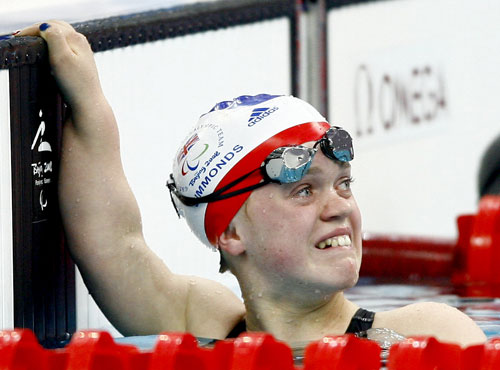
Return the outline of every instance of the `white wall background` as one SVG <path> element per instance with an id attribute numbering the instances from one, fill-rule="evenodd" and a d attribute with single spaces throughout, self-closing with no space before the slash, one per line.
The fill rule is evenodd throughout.
<path id="1" fill-rule="evenodd" d="M 10 110 L 9 87 L 9 74 L 8 70 L 0 70 L 0 328 L 9 328 L 13 326 L 13 274 L 12 241 L 13 236 L 12 225 L 12 200 L 11 177 L 10 127 Z"/>
<path id="2" fill-rule="evenodd" d="M 355 136 L 354 187 L 364 218 L 364 231 L 443 236 L 456 236 L 455 218 L 459 214 L 476 212 L 477 207 L 477 174 L 481 156 L 487 146 L 500 132 L 500 112 L 498 102 L 500 80 L 500 2 L 492 0 L 475 1 L 455 0 L 397 0 L 331 10 L 328 19 L 329 35 L 329 118 L 335 123 L 349 129 Z M 369 118 L 369 95 L 366 80 L 356 83 L 356 72 L 364 64 L 371 75 L 373 108 Z M 383 128 L 380 115 L 388 117 L 393 107 L 398 108 L 393 127 L 388 130 Z M 436 109 L 433 92 L 444 97 L 446 105 Z M 412 108 L 421 123 L 415 123 L 408 114 Z M 356 135 L 358 121 L 362 122 L 363 136 Z M 366 127 L 373 124 L 373 134 L 366 134 Z M 431 113 L 432 119 L 425 119 L 425 113 Z M 398 85 L 398 99 L 393 93 Z M 356 90 L 358 99 L 358 109 L 356 109 Z M 387 75 L 390 81 L 382 82 Z"/>
<path id="3" fill-rule="evenodd" d="M 184 220 L 179 220 L 171 204 L 169 193 L 165 185 L 172 166 L 173 157 L 200 115 L 211 109 L 215 103 L 245 94 L 269 93 L 274 94 L 290 94 L 291 80 L 290 62 L 289 19 L 274 20 L 151 43 L 95 54 L 104 90 L 116 114 L 121 136 L 121 149 L 126 174 L 140 206 L 145 236 L 149 246 L 159 255 L 174 272 L 202 276 L 220 281 L 239 293 L 236 279 L 228 273 L 218 274 L 219 255 L 201 244 L 192 234 Z M 100 327 L 111 330 L 104 318 L 98 311 L 79 280 L 77 319 L 78 327 Z"/>

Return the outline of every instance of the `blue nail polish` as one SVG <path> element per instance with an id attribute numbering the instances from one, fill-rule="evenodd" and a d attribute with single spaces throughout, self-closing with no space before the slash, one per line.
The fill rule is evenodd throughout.
<path id="1" fill-rule="evenodd" d="M 0 35 L 0 41 L 5 40 L 7 40 L 12 38 L 15 36 L 9 35 Z"/>
<path id="2" fill-rule="evenodd" d="M 42 23 L 41 25 L 40 23 L 39 29 L 40 31 L 44 31 L 48 29 L 51 26 L 47 23 Z"/>

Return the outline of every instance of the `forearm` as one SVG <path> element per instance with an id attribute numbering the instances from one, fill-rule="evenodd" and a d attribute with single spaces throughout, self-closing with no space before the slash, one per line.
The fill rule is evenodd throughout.
<path id="1" fill-rule="evenodd" d="M 71 105 L 71 123 L 79 140 L 88 145 L 90 149 L 101 146 L 104 148 L 108 147 L 113 151 L 119 147 L 119 135 L 115 117 L 111 107 L 101 91 L 97 91 L 99 96 L 86 97 L 83 102 Z"/>
<path id="2" fill-rule="evenodd" d="M 141 233 L 141 220 L 138 206 L 126 179 L 121 162 L 118 133 L 112 112 L 110 111 L 99 114 L 77 115 L 75 120 L 68 120 L 64 128 L 62 154 L 59 181 L 59 194 L 62 217 L 72 252 L 77 257 L 80 253 L 94 255 L 93 249 L 103 252 L 108 248 L 117 248 L 119 241 L 125 237 L 127 233 Z M 89 130 L 81 120 L 91 120 L 94 128 Z"/>

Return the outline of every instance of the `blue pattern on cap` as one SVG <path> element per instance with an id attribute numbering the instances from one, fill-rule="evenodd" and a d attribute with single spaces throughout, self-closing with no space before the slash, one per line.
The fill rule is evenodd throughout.
<path id="1" fill-rule="evenodd" d="M 230 109 L 236 108 L 240 106 L 253 106 L 277 97 L 284 96 L 282 95 L 259 94 L 254 96 L 250 95 L 243 95 L 236 98 L 231 101 L 223 101 L 216 104 L 208 113 L 219 110 Z"/>

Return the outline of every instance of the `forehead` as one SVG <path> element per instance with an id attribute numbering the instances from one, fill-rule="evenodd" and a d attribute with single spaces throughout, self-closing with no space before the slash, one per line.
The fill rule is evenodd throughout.
<path id="1" fill-rule="evenodd" d="M 312 164 L 305 176 L 306 177 L 319 175 L 325 173 L 331 173 L 332 171 L 336 172 L 340 171 L 344 172 L 348 172 L 351 170 L 351 166 L 350 162 L 343 162 L 331 159 L 327 157 L 323 154 L 321 150 L 318 150 L 314 157 Z"/>

